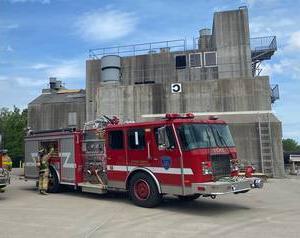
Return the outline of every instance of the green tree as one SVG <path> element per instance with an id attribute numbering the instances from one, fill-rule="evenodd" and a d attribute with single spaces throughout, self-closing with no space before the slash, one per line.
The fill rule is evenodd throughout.
<path id="1" fill-rule="evenodd" d="M 283 150 L 286 152 L 291 152 L 300 151 L 300 146 L 297 142 L 296 140 L 289 138 L 285 139 L 283 139 L 282 142 L 283 146 Z"/>
<path id="2" fill-rule="evenodd" d="M 16 166 L 17 160 L 24 157 L 24 130 L 27 124 L 27 109 L 22 111 L 18 108 L 14 106 L 13 110 L 9 110 L 8 108 L 0 108 L 0 133 L 2 136 L 2 147 L 8 150 L 8 153 L 12 159 Z"/>

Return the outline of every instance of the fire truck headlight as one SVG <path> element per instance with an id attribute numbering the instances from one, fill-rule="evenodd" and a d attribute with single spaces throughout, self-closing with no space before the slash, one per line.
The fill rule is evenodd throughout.
<path id="1" fill-rule="evenodd" d="M 202 174 L 204 175 L 208 175 L 212 174 L 212 166 L 210 161 L 206 161 L 202 162 Z"/>

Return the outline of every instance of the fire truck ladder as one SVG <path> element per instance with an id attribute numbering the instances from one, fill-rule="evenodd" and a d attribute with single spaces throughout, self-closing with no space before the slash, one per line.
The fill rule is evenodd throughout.
<path id="1" fill-rule="evenodd" d="M 258 125 L 259 137 L 260 145 L 261 165 L 262 173 L 266 174 L 268 176 L 272 177 L 274 174 L 273 158 L 272 141 L 272 137 L 271 124 L 269 116 L 269 114 L 267 114 L 267 120 L 262 120 L 259 116 Z"/>

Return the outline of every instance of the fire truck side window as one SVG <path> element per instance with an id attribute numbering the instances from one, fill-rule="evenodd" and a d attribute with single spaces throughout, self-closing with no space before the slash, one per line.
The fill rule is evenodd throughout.
<path id="1" fill-rule="evenodd" d="M 128 131 L 128 138 L 129 148 L 132 149 L 144 149 L 145 147 L 145 130 L 143 129 L 133 129 Z"/>
<path id="2" fill-rule="evenodd" d="M 110 131 L 109 134 L 109 146 L 111 149 L 120 150 L 118 149 L 123 149 L 123 131 Z"/>
<path id="3" fill-rule="evenodd" d="M 58 141 L 42 141 L 40 144 L 40 146 L 45 149 L 46 149 L 47 152 L 50 152 L 51 149 L 55 149 L 54 150 L 52 154 L 52 156 L 58 156 Z"/>
<path id="4" fill-rule="evenodd" d="M 172 149 L 176 147 L 175 144 L 175 139 L 173 133 L 172 127 L 170 126 L 166 126 L 166 131 L 167 137 L 169 144 L 169 148 L 167 149 Z M 160 146 L 159 143 L 159 128 L 155 128 L 154 130 L 155 136 L 155 140 L 158 147 Z"/>

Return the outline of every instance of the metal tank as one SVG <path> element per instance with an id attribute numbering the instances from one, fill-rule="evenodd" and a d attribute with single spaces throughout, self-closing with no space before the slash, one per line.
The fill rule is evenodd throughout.
<path id="1" fill-rule="evenodd" d="M 114 55 L 106 55 L 101 58 L 101 81 L 104 82 L 118 82 L 120 79 L 121 58 L 120 56 Z"/>

